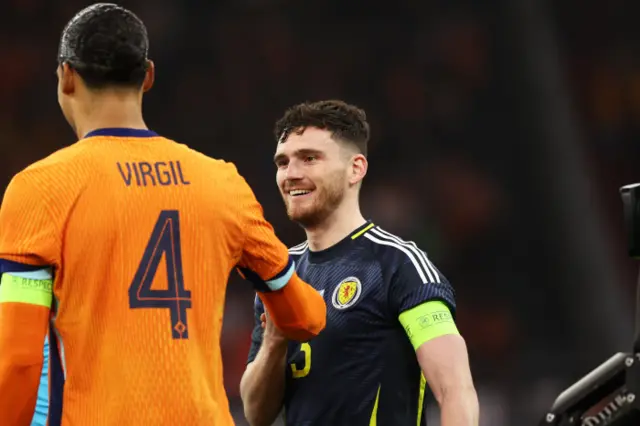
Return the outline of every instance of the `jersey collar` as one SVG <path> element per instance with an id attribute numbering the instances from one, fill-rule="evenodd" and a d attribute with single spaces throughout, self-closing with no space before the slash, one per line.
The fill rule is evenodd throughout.
<path id="1" fill-rule="evenodd" d="M 83 137 L 86 138 L 100 136 L 122 137 L 125 138 L 141 138 L 156 137 L 159 135 L 151 130 L 145 129 L 121 128 L 100 128 L 102 129 L 97 129 L 90 132 Z"/>
<path id="2" fill-rule="evenodd" d="M 352 246 L 353 242 L 363 235 L 368 231 L 375 226 L 369 219 L 364 224 L 354 230 L 342 240 L 328 248 L 320 251 L 314 251 L 308 250 L 308 258 L 311 263 L 322 263 L 342 256 Z"/>

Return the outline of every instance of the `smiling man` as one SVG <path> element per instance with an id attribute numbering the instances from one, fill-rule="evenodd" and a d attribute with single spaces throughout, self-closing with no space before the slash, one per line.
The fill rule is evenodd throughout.
<path id="1" fill-rule="evenodd" d="M 412 426 L 425 424 L 424 399 L 427 382 L 441 407 L 442 426 L 478 426 L 479 407 L 470 371 L 466 346 L 454 322 L 455 305 L 453 289 L 447 280 L 414 243 L 405 241 L 364 219 L 359 206 L 359 191 L 369 165 L 366 158 L 369 128 L 364 111 L 340 100 L 300 104 L 288 110 L 275 126 L 277 147 L 274 159 L 277 169 L 276 179 L 290 219 L 302 225 L 308 240 L 289 250 L 296 262 L 298 274 L 323 295 L 327 303 L 327 329 L 312 340 L 300 343 L 286 340 L 265 314 L 262 303 L 256 297 L 255 312 L 256 320 L 248 364 L 241 383 L 241 393 L 247 418 L 252 426 L 271 425 L 284 404 L 287 425 Z"/>

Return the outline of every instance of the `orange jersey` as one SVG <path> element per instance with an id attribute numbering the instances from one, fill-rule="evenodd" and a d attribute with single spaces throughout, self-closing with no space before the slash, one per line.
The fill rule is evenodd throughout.
<path id="1" fill-rule="evenodd" d="M 146 130 L 103 129 L 37 163 L 15 176 L 7 190 L 0 214 L 0 258 L 21 264 L 51 266 L 54 272 L 50 336 L 51 344 L 49 425 L 214 425 L 233 425 L 224 388 L 220 344 L 226 286 L 230 272 L 236 265 L 251 271 L 264 280 L 290 278 L 292 273 L 287 248 L 278 240 L 249 187 L 232 164 L 206 156 Z"/>

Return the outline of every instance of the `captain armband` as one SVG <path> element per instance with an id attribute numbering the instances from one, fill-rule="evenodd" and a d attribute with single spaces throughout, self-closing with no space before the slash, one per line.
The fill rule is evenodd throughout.
<path id="1" fill-rule="evenodd" d="M 430 301 L 421 304 L 400 314 L 399 320 L 406 332 L 413 346 L 416 350 L 424 343 L 437 337 L 450 334 L 459 334 L 458 330 L 448 307 L 442 301 Z"/>
<path id="2" fill-rule="evenodd" d="M 5 273 L 0 276 L 0 303 L 23 303 L 50 308 L 52 304 L 53 294 L 53 276 L 50 268 L 45 268 L 40 270 L 25 272 L 11 272 Z"/>
<path id="3" fill-rule="evenodd" d="M 264 280 L 255 272 L 248 268 L 238 267 L 238 271 L 242 278 L 251 282 L 257 292 L 266 293 L 280 290 L 286 286 L 286 285 L 291 279 L 295 272 L 295 263 L 291 257 L 289 257 L 287 264 L 277 275 L 268 280 Z"/>

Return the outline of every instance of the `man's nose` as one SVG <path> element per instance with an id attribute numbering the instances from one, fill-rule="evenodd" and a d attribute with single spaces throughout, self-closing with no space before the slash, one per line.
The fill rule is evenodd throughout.
<path id="1" fill-rule="evenodd" d="M 290 180 L 293 180 L 302 179 L 303 176 L 302 169 L 301 165 L 296 161 L 291 161 L 288 165 L 286 171 L 286 178 Z"/>

